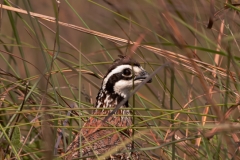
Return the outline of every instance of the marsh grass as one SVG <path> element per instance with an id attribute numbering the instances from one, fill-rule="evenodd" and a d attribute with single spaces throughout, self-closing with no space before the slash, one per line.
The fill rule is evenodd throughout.
<path id="1" fill-rule="evenodd" d="M 175 1 L 168 0 L 152 1 L 82 1 L 38 1 L 11 1 L 4 0 L 1 7 L 0 64 L 0 159 L 62 159 L 65 155 L 65 150 L 81 127 L 91 114 L 94 107 L 95 99 L 101 83 L 101 79 L 112 62 L 119 54 L 131 56 L 138 60 L 150 73 L 154 72 L 157 68 L 162 67 L 153 77 L 153 82 L 142 87 L 130 100 L 131 108 L 134 115 L 134 125 L 130 126 L 133 130 L 134 134 L 132 138 L 135 146 L 135 150 L 143 153 L 149 159 L 239 159 L 239 68 L 239 13 L 238 2 L 208 1 L 193 1 L 189 0 Z M 110 151 L 100 157 L 109 156 L 112 152 Z M 119 132 L 125 128 L 116 128 Z"/>

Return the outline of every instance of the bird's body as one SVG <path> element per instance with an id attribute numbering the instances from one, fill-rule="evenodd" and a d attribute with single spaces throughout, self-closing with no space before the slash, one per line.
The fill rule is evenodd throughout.
<path id="1" fill-rule="evenodd" d="M 81 130 L 77 135 L 72 143 L 68 146 L 66 158 L 68 160 L 73 159 L 81 157 L 89 160 L 96 159 L 105 154 L 112 153 L 106 159 L 112 159 L 116 160 L 121 159 L 138 159 L 138 153 L 130 152 L 133 148 L 130 138 L 132 134 L 132 130 L 127 128 L 133 124 L 130 110 L 128 108 L 128 101 L 124 104 L 121 107 L 113 116 L 109 117 L 107 121 L 103 123 L 103 119 L 125 98 L 128 98 L 129 93 L 133 87 L 133 85 L 137 85 L 141 82 L 148 77 L 148 75 L 145 70 L 141 67 L 139 63 L 132 59 L 126 57 L 122 57 L 121 59 L 116 60 L 104 78 L 102 84 L 101 88 L 96 99 L 97 99 L 95 107 L 97 108 L 94 113 L 92 117 L 90 117 Z M 82 138 L 82 144 L 80 147 L 79 142 L 80 138 Z M 81 148 L 81 153 L 80 155 L 79 148 Z"/>

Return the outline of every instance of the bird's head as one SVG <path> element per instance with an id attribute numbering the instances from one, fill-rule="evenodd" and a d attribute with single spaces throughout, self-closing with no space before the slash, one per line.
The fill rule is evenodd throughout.
<path id="1" fill-rule="evenodd" d="M 138 85 L 144 80 L 149 77 L 149 75 L 142 67 L 138 62 L 130 58 L 126 57 L 121 57 L 121 58 L 114 61 L 113 65 L 109 68 L 108 72 L 104 78 L 102 84 L 102 90 L 106 90 L 109 93 L 117 94 L 124 98 L 128 95 L 133 87 Z M 151 78 L 148 82 L 149 83 L 151 82 Z"/>

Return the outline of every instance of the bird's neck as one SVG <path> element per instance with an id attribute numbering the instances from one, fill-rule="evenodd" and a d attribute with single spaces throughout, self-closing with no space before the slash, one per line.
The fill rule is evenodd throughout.
<path id="1" fill-rule="evenodd" d="M 113 111 L 116 106 L 124 99 L 123 97 L 117 94 L 110 93 L 106 91 L 102 90 L 100 90 L 97 97 L 96 108 L 97 108 L 94 113 L 96 115 L 106 115 L 106 116 Z M 112 124 L 114 126 L 120 126 L 120 127 L 124 126 L 128 126 L 132 125 L 132 121 L 130 109 L 129 111 L 128 106 L 128 101 L 123 105 L 122 105 L 118 111 L 108 119 L 108 124 Z M 116 123 L 117 121 L 117 125 Z"/>
<path id="2" fill-rule="evenodd" d="M 116 93 L 112 93 L 108 91 L 104 90 L 101 89 L 98 94 L 97 98 L 95 99 L 97 100 L 96 103 L 95 107 L 101 110 L 101 108 L 104 109 L 113 108 L 108 110 L 111 111 L 123 100 L 125 100 L 123 99 L 125 98 L 120 95 Z M 128 108 L 128 100 L 125 104 L 120 107 L 121 108 Z"/>

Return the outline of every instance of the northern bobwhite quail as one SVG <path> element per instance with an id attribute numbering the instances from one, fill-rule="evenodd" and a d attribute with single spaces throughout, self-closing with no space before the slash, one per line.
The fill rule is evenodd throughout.
<path id="1" fill-rule="evenodd" d="M 120 59 L 115 60 L 113 64 L 109 69 L 107 73 L 102 82 L 101 88 L 96 99 L 96 108 L 103 108 L 101 109 L 97 109 L 94 113 L 83 126 L 83 127 L 76 136 L 74 140 L 68 147 L 66 152 L 67 154 L 65 160 L 76 159 L 97 159 L 101 155 L 111 150 L 114 150 L 114 153 L 106 159 L 118 160 L 119 159 L 127 160 L 128 159 L 139 159 L 138 153 L 131 153 L 132 148 L 132 144 L 129 138 L 132 132 L 131 129 L 126 129 L 118 131 L 119 127 L 126 128 L 132 125 L 132 119 L 130 110 L 126 109 L 129 108 L 128 101 L 112 116 L 104 124 L 102 121 L 112 110 L 105 108 L 113 108 L 117 106 L 125 97 L 127 97 L 134 85 L 134 86 L 139 84 L 150 75 L 142 68 L 138 62 L 133 59 L 126 57 L 120 57 Z M 79 145 L 79 138 L 82 138 L 82 146 Z M 82 156 L 80 157 L 79 149 L 81 146 Z M 126 110 L 122 110 L 123 107 Z M 118 148 L 115 150 L 113 149 Z"/>

